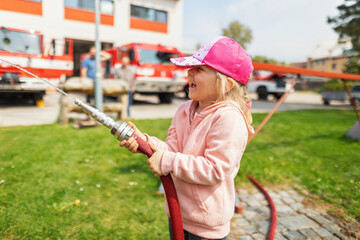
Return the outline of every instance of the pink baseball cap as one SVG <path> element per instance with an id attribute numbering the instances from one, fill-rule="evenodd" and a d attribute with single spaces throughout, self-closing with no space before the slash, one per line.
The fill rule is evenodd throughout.
<path id="1" fill-rule="evenodd" d="M 221 36 L 208 42 L 201 47 L 194 55 L 187 57 L 172 58 L 170 59 L 173 64 L 180 67 L 190 67 L 200 65 L 207 65 L 228 76 L 246 85 L 249 80 L 250 75 L 253 70 L 253 67 L 251 59 L 239 43 L 230 38 Z"/>

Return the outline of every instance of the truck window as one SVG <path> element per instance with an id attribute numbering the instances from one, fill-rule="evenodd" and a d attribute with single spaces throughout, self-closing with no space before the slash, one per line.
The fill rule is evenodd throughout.
<path id="1" fill-rule="evenodd" d="M 353 87 L 352 91 L 357 91 L 355 92 L 359 91 L 360 93 L 360 85 L 358 86 Z"/>
<path id="2" fill-rule="evenodd" d="M 135 61 L 134 49 L 130 49 L 129 52 L 129 58 L 131 62 Z"/>
<path id="3" fill-rule="evenodd" d="M 139 49 L 141 63 L 160 64 L 171 64 L 170 59 L 171 58 L 180 56 L 179 55 L 179 54 L 167 52 L 163 52 L 154 50 L 144 49 Z"/>
<path id="4" fill-rule="evenodd" d="M 276 75 L 275 75 L 273 79 L 275 80 L 276 86 L 276 87 L 283 88 L 285 87 L 286 83 L 284 77 Z"/>
<path id="5" fill-rule="evenodd" d="M 9 30 L 5 28 L 1 28 L 0 31 L 0 50 L 3 50 L 16 53 L 16 52 L 32 54 L 41 54 L 40 42 L 40 38 L 39 36 L 35 34 L 17 31 Z"/>
<path id="6" fill-rule="evenodd" d="M 128 56 L 131 62 L 135 61 L 134 50 L 133 48 L 129 49 L 129 50 L 126 48 L 120 48 L 117 53 L 117 59 L 120 60 L 125 56 Z"/>
<path id="7" fill-rule="evenodd" d="M 64 55 L 69 55 L 70 54 L 70 50 L 69 47 L 70 49 L 70 45 L 69 41 L 66 40 L 65 43 Z"/>

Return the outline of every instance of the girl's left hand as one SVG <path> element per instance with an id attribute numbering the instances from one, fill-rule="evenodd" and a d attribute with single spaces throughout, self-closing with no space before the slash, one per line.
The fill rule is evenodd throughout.
<path id="1" fill-rule="evenodd" d="M 161 171 L 161 162 L 162 156 L 164 152 L 164 151 L 160 149 L 156 146 L 152 144 L 150 144 L 150 146 L 154 152 L 152 156 L 147 160 L 147 163 L 152 170 L 153 173 L 155 173 L 155 176 L 158 177 L 162 176 L 163 175 Z"/>

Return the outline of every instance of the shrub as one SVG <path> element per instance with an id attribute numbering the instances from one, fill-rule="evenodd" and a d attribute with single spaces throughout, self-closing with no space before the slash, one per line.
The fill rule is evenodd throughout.
<path id="1" fill-rule="evenodd" d="M 320 88 L 319 87 L 318 92 L 327 91 L 345 91 L 345 88 L 343 82 L 339 79 L 331 79 Z M 350 89 L 355 85 L 356 85 L 356 82 L 352 81 L 347 81 L 347 85 L 348 85 Z"/>

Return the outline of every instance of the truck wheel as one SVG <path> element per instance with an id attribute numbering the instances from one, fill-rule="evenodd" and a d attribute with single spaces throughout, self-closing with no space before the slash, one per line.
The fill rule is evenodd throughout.
<path id="1" fill-rule="evenodd" d="M 257 91 L 258 95 L 258 99 L 261 100 L 267 100 L 268 94 L 266 87 L 259 87 Z"/>
<path id="2" fill-rule="evenodd" d="M 323 104 L 326 105 L 330 105 L 330 101 L 327 99 L 323 99 Z"/>
<path id="3" fill-rule="evenodd" d="M 283 93 L 276 93 L 278 94 L 274 94 L 275 97 L 278 101 L 283 95 Z"/>
<path id="4" fill-rule="evenodd" d="M 173 93 L 161 93 L 157 96 L 159 97 L 160 103 L 164 104 L 168 104 L 172 103 L 172 99 L 174 95 Z"/>

